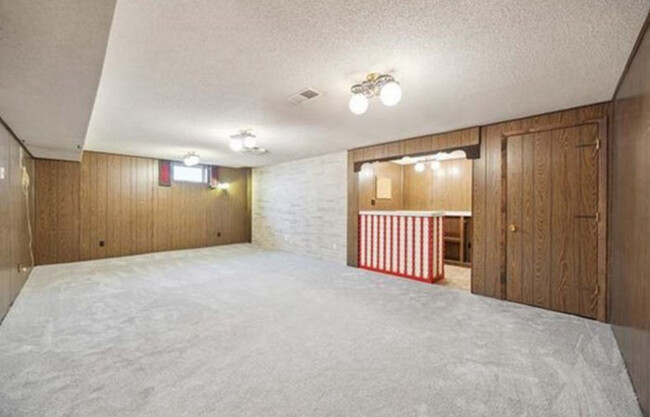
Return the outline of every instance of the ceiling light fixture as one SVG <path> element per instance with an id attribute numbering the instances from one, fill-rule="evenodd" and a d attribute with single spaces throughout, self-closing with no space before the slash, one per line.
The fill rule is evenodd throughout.
<path id="1" fill-rule="evenodd" d="M 263 154 L 269 152 L 264 148 L 262 148 L 257 145 L 257 140 L 255 135 L 251 133 L 250 129 L 241 129 L 239 133 L 230 137 L 230 149 L 236 152 L 258 154 Z"/>
<path id="2" fill-rule="evenodd" d="M 367 164 L 363 164 L 361 168 L 361 174 L 366 177 L 371 177 L 373 174 L 373 167 L 371 163 L 365 163 Z"/>
<path id="3" fill-rule="evenodd" d="M 402 94 L 402 90 L 400 84 L 396 81 L 392 75 L 385 74 L 372 73 L 366 76 L 366 80 L 351 87 L 351 91 L 353 95 L 350 99 L 349 104 L 350 111 L 357 115 L 364 114 L 367 110 L 369 103 L 369 99 L 375 97 L 379 96 L 383 104 L 387 106 L 394 106 L 401 100 Z"/>
<path id="4" fill-rule="evenodd" d="M 200 160 L 198 155 L 194 152 L 188 152 L 183 158 L 183 162 L 185 166 L 194 166 L 199 164 Z"/>

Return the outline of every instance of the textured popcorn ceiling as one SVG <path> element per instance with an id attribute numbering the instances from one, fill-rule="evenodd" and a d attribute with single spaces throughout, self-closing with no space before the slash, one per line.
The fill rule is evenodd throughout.
<path id="1" fill-rule="evenodd" d="M 0 0 L 0 115 L 26 144 L 29 150 L 37 157 L 60 159 L 78 159 L 81 153 L 77 146 L 84 143 L 99 82 L 116 0 Z"/>
<path id="2" fill-rule="evenodd" d="M 234 166 L 247 165 L 257 166 L 366 145 L 530 115 L 610 99 L 650 6 L 650 0 L 494 0 L 368 1 L 346 0 L 313 1 L 215 0 L 118 0 L 115 12 L 103 72 L 86 140 L 88 150 L 178 159 L 189 150 L 197 151 L 205 162 Z M 371 71 L 392 72 L 403 85 L 404 97 L 398 106 L 390 109 L 373 99 L 366 115 L 354 116 L 347 108 L 350 87 Z M 259 157 L 234 154 L 228 150 L 228 137 L 243 128 L 251 128 L 271 154 Z M 326 93 L 323 97 L 294 106 L 285 99 L 307 86 Z M 63 136 L 51 135 L 46 138 L 54 146 L 66 144 Z"/>

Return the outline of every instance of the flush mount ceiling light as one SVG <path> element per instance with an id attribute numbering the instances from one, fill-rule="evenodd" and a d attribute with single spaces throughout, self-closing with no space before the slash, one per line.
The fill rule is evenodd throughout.
<path id="1" fill-rule="evenodd" d="M 396 81 L 392 75 L 386 74 L 372 73 L 366 76 L 366 80 L 351 87 L 351 91 L 353 95 L 350 99 L 349 104 L 349 108 L 353 114 L 360 115 L 366 112 L 369 104 L 369 99 L 378 96 L 384 105 L 389 106 L 394 106 L 401 100 L 402 94 L 402 90 L 400 84 Z"/>
<path id="2" fill-rule="evenodd" d="M 240 133 L 230 136 L 230 149 L 236 152 L 258 154 L 263 154 L 269 152 L 264 148 L 257 146 L 257 140 L 255 135 L 251 133 L 250 129 L 243 129 L 238 132 Z"/>
<path id="3" fill-rule="evenodd" d="M 183 158 L 183 162 L 185 166 L 194 166 L 198 164 L 199 164 L 200 160 L 198 155 L 194 152 L 188 152 Z"/>

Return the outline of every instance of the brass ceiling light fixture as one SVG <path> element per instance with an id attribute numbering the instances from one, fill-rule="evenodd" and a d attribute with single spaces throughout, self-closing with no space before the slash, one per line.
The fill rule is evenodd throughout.
<path id="1" fill-rule="evenodd" d="M 402 88 L 392 75 L 388 74 L 371 73 L 367 75 L 366 80 L 351 87 L 351 91 L 353 95 L 350 99 L 349 104 L 350 111 L 357 115 L 364 114 L 367 110 L 369 103 L 369 99 L 378 96 L 384 105 L 391 107 L 395 105 L 401 100 L 402 94 Z"/>

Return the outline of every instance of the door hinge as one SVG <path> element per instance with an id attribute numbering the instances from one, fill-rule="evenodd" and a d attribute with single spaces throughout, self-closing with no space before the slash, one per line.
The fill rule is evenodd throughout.
<path id="1" fill-rule="evenodd" d="M 596 214 L 592 215 L 578 215 L 574 216 L 577 218 L 584 219 L 593 219 L 597 222 L 601 221 L 600 220 L 600 212 L 596 212 Z"/>

